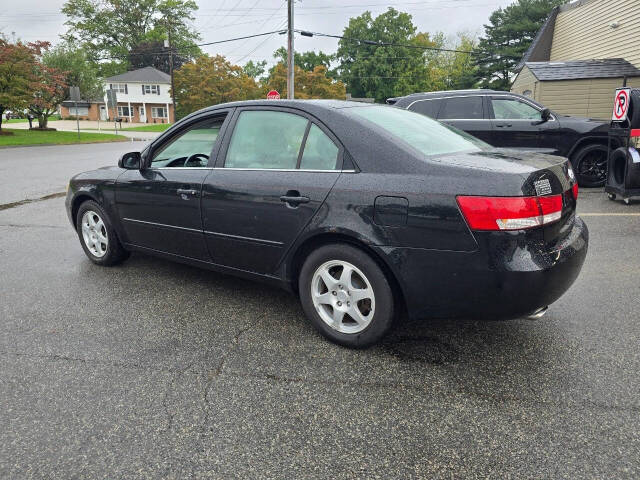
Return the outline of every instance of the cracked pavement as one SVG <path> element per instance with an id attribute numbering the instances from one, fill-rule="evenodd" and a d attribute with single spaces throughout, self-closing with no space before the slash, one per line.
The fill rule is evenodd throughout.
<path id="1" fill-rule="evenodd" d="M 575 285 L 538 322 L 400 321 L 384 343 L 365 351 L 351 351 L 326 342 L 306 322 L 296 300 L 288 293 L 267 286 L 137 254 L 119 267 L 101 268 L 87 261 L 64 212 L 63 198 L 55 197 L 0 209 L 0 407 L 0 478 L 569 478 L 638 478 L 640 474 L 640 284 L 640 216 L 604 216 L 591 213 L 640 213 L 640 200 L 629 206 L 608 202 L 600 191 L 581 192 L 579 208 L 590 228 L 591 246 L 583 271 Z M 28 171 L 12 171 L 2 179 L 2 204 L 14 203 L 60 191 L 57 181 L 81 170 L 116 162 L 116 152 L 63 147 L 19 148 Z M 19 168 L 14 149 L 0 150 L 0 169 Z M 47 185 L 46 172 L 55 161 L 57 148 L 64 148 L 69 158 L 60 164 Z M 34 181 L 28 173 L 37 168 L 44 169 Z M 83 160 L 89 151 L 95 158 Z"/>

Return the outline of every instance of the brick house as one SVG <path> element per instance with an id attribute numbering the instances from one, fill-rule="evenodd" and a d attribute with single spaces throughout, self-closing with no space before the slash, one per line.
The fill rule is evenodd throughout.
<path id="1" fill-rule="evenodd" d="M 152 67 L 146 67 L 104 79 L 105 96 L 103 99 L 78 102 L 76 111 L 75 102 L 67 100 L 61 104 L 60 111 L 62 118 L 72 117 L 75 119 L 78 114 L 81 119 L 107 121 L 119 116 L 124 122 L 147 123 L 173 123 L 175 119 L 170 91 L 170 76 L 163 72 Z M 106 92 L 109 88 L 116 90 L 118 103 L 117 109 L 107 109 L 106 102 Z"/>

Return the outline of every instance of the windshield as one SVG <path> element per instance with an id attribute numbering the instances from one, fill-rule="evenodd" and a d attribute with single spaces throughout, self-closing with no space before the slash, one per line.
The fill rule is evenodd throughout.
<path id="1" fill-rule="evenodd" d="M 395 137 L 405 142 L 415 149 L 427 156 L 453 153 L 467 151 L 478 151 L 492 149 L 489 145 L 466 133 L 420 114 L 399 108 L 383 106 L 364 106 L 347 109 L 352 113 L 380 127 Z"/>

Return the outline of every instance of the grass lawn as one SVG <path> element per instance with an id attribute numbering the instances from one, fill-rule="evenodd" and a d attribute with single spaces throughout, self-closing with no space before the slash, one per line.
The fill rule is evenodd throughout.
<path id="1" fill-rule="evenodd" d="M 4 146 L 25 145 L 50 144 L 64 144 L 108 142 L 123 141 L 128 140 L 128 138 L 120 135 L 96 133 L 89 133 L 81 132 L 79 140 L 77 132 L 55 131 L 42 131 L 28 130 L 6 129 L 2 128 L 2 132 L 13 132 L 13 135 L 4 135 L 0 134 L 0 147 Z"/>
<path id="2" fill-rule="evenodd" d="M 142 126 L 126 128 L 121 129 L 124 131 L 129 131 L 150 132 L 162 132 L 166 130 L 172 126 L 172 124 L 168 124 L 153 124 Z"/>

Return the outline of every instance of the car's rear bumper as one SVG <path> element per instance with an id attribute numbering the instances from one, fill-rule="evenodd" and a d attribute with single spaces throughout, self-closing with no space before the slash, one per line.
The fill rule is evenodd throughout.
<path id="1" fill-rule="evenodd" d="M 534 312 L 554 302 L 568 290 L 578 276 L 586 256 L 588 245 L 588 229 L 582 220 L 577 217 L 566 237 L 551 248 L 546 246 L 543 241 L 532 241 L 529 236 L 516 233 L 511 234 L 487 235 L 479 241 L 480 249 L 473 252 L 459 252 L 411 248 L 379 247 L 383 257 L 387 258 L 402 288 L 409 315 L 413 318 L 441 318 L 458 317 L 497 319 L 517 318 Z"/>

